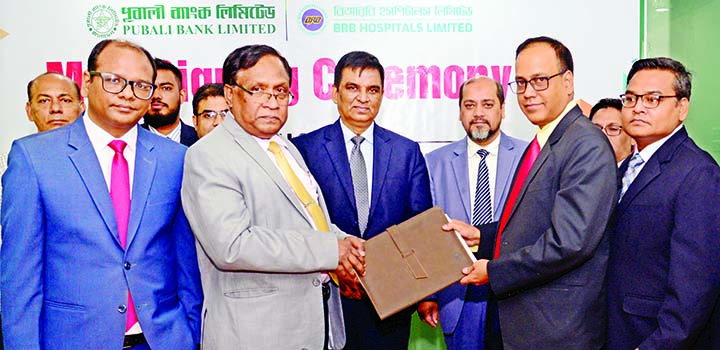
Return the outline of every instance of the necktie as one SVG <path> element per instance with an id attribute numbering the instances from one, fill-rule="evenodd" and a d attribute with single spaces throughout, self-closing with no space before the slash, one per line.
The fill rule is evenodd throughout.
<path id="1" fill-rule="evenodd" d="M 272 140 L 269 145 L 268 150 L 275 156 L 276 162 L 286 180 L 296 195 L 303 204 L 309 213 L 318 230 L 324 232 L 329 232 L 329 226 L 322 210 L 317 202 L 311 196 L 307 191 L 305 187 L 292 169 L 287 159 L 283 153 L 279 145 Z M 337 276 L 333 272 L 328 272 L 330 276 L 335 283 L 338 284 Z"/>
<path id="2" fill-rule="evenodd" d="M 112 163 L 111 170 L 111 177 L 110 194 L 112 201 L 116 218 L 120 242 L 126 249 L 128 224 L 130 211 L 130 189 L 128 163 L 123 154 L 124 149 L 127 145 L 123 140 L 114 140 L 109 143 L 109 147 L 115 152 Z M 128 289 L 128 302 L 126 324 L 126 331 L 130 329 L 134 324 L 138 322 L 132 298 Z"/>
<path id="3" fill-rule="evenodd" d="M 524 157 L 519 169 L 503 211 L 498 231 L 494 254 L 494 258 L 498 258 L 500 253 L 501 237 L 503 231 L 515 204 L 518 196 L 532 167 L 540 152 L 540 147 L 536 137 L 535 137 L 529 147 Z"/>
<path id="4" fill-rule="evenodd" d="M 360 136 L 355 136 L 351 138 L 354 146 L 351 152 L 350 161 L 350 166 L 358 218 L 358 225 L 361 237 L 363 236 L 367 226 L 369 211 L 368 184 L 366 164 L 360 147 L 362 142 L 364 141 L 364 137 Z"/>
<path id="5" fill-rule="evenodd" d="M 475 198 L 473 210 L 472 225 L 475 226 L 488 223 L 492 221 L 492 215 L 488 168 L 486 164 L 486 158 L 489 153 L 486 150 L 482 149 L 477 151 L 477 153 L 480 157 L 475 194 Z"/>
<path id="6" fill-rule="evenodd" d="M 629 161 L 627 170 L 626 171 L 622 178 L 622 185 L 620 194 L 618 202 L 622 201 L 622 198 L 626 192 L 637 175 L 639 167 L 645 162 L 640 155 L 640 154 L 636 152 Z"/>

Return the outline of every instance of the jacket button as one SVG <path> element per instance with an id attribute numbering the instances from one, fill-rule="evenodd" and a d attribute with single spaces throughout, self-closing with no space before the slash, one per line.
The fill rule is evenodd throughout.
<path id="1" fill-rule="evenodd" d="M 312 280 L 312 282 L 313 286 L 318 287 L 321 283 L 319 279 L 316 278 Z"/>
<path id="2" fill-rule="evenodd" d="M 121 313 L 125 313 L 127 309 L 126 305 L 119 305 L 117 309 L 118 312 Z"/>
<path id="3" fill-rule="evenodd" d="M 124 265 L 125 270 L 130 270 L 131 268 L 131 263 L 127 262 L 125 262 Z"/>
<path id="4" fill-rule="evenodd" d="M 510 243 L 507 241 L 503 241 L 502 244 L 504 246 L 506 246 Z"/>

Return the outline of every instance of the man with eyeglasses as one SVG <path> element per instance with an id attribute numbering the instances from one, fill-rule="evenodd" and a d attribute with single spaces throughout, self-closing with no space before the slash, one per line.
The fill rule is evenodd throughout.
<path id="1" fill-rule="evenodd" d="M 342 349 L 345 342 L 339 292 L 336 284 L 354 283 L 354 268 L 361 274 L 364 270 L 362 239 L 346 235 L 330 223 L 323 195 L 295 147 L 280 132 L 288 117 L 288 105 L 293 97 L 290 90 L 291 69 L 286 59 L 273 48 L 265 45 L 247 45 L 234 50 L 226 59 L 223 66 L 224 93 L 231 110 L 223 123 L 188 150 L 182 188 L 182 201 L 197 240 L 204 293 L 203 347 L 210 349 Z"/>
<path id="2" fill-rule="evenodd" d="M 334 71 L 334 83 L 332 89 L 332 100 L 337 106 L 339 117 L 334 123 L 293 139 L 323 191 L 327 196 L 328 210 L 333 223 L 345 232 L 364 239 L 369 239 L 431 207 L 429 177 L 424 158 L 417 143 L 381 127 L 375 123 L 383 99 L 384 69 L 375 56 L 367 52 L 355 51 L 345 54 L 338 62 Z M 365 349 L 408 349 L 411 317 L 416 308 L 410 307 L 381 321 L 368 297 L 361 298 L 362 290 L 345 293 L 342 301 L 347 337 L 346 350 Z"/>
<path id="3" fill-rule="evenodd" d="M 460 283 L 488 284 L 497 300 L 502 341 L 505 349 L 602 349 L 605 342 L 605 295 L 604 282 L 608 251 L 606 227 L 617 199 L 615 158 L 607 138 L 584 116 L 574 100 L 573 60 L 570 51 L 559 41 L 546 37 L 529 38 L 519 46 L 516 52 L 516 76 L 510 87 L 517 94 L 518 104 L 530 122 L 539 127 L 535 137 L 523 155 L 499 222 L 476 227 L 454 220 L 443 227 L 447 230 L 457 229 L 470 245 L 479 245 L 478 261 L 463 271 L 466 275 Z"/>
<path id="4" fill-rule="evenodd" d="M 613 148 L 618 168 L 626 158 L 633 152 L 633 148 L 635 143 L 633 139 L 623 130 L 621 116 L 622 103 L 620 99 L 614 98 L 606 98 L 601 100 L 593 106 L 589 115 L 590 120 L 601 130 L 605 133 Z"/>
<path id="5" fill-rule="evenodd" d="M 201 86 L 195 93 L 192 100 L 193 112 L 193 122 L 199 138 L 203 137 L 224 121 L 229 109 L 229 107 L 224 95 L 224 86 L 219 83 L 211 83 Z"/>
<path id="6" fill-rule="evenodd" d="M 610 258 L 607 277 L 608 293 L 608 349 L 720 349 L 720 169 L 714 159 L 694 143 L 683 124 L 688 115 L 691 92 L 691 76 L 683 64 L 670 58 L 649 58 L 636 61 L 628 74 L 626 92 L 621 96 L 623 127 L 637 141 L 637 150 L 621 165 L 622 181 L 620 200 L 613 216 L 610 238 Z"/>
<path id="7" fill-rule="evenodd" d="M 88 59 L 88 71 L 84 72 L 82 91 L 88 100 L 86 114 L 66 127 L 16 140 L 10 152 L 9 166 L 4 178 L 2 221 L 4 240 L 2 255 L 3 330 L 5 346 L 10 349 L 195 349 L 199 343 L 202 293 L 193 237 L 181 206 L 179 196 L 185 148 L 169 140 L 156 137 L 136 124 L 150 106 L 156 72 L 152 57 L 145 49 L 127 41 L 103 40 L 94 47 Z"/>
<path id="8" fill-rule="evenodd" d="M 180 70 L 174 65 L 168 61 L 156 57 L 154 60 L 157 68 L 157 77 L 155 83 L 157 87 L 153 93 L 150 107 L 144 117 L 142 127 L 149 130 L 153 133 L 160 136 L 165 137 L 189 147 L 198 140 L 198 134 L 194 128 L 181 121 L 180 114 L 180 109 L 182 104 L 186 97 L 186 91 L 183 87 L 182 82 L 182 76 Z"/>

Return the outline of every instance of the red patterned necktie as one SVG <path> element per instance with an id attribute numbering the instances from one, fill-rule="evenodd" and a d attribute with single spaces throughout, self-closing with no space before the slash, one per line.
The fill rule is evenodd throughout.
<path id="1" fill-rule="evenodd" d="M 123 154 L 124 149 L 127 145 L 123 140 L 114 140 L 109 143 L 109 147 L 115 151 L 112 163 L 111 176 L 110 195 L 113 203 L 120 241 L 123 247 L 126 248 L 128 226 L 130 211 L 130 195 L 129 172 L 128 163 Z M 137 321 L 137 317 L 132 298 L 128 289 L 128 300 L 126 324 L 126 331 L 132 327 Z"/>
<path id="2" fill-rule="evenodd" d="M 501 236 L 514 206 L 518 196 L 532 167 L 540 152 L 540 147 L 536 136 L 530 145 L 521 164 L 507 201 L 505 205 L 498 230 L 494 254 L 495 260 L 499 257 L 501 241 Z"/>

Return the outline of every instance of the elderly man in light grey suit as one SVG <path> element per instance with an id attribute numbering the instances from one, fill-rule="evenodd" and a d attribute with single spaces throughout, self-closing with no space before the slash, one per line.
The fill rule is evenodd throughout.
<path id="1" fill-rule="evenodd" d="M 275 49 L 264 45 L 251 45 L 236 49 L 226 59 L 223 69 L 225 95 L 231 110 L 231 117 L 188 150 L 182 189 L 183 205 L 198 243 L 198 257 L 205 296 L 202 340 L 204 349 L 341 349 L 346 343 L 338 290 L 330 280 L 338 276 L 347 296 L 359 290 L 353 268 L 363 274 L 364 266 L 362 240 L 342 233 L 329 222 L 322 194 L 296 149 L 286 138 L 277 135 L 287 119 L 288 105 L 292 98 L 290 90 L 290 65 Z"/>

